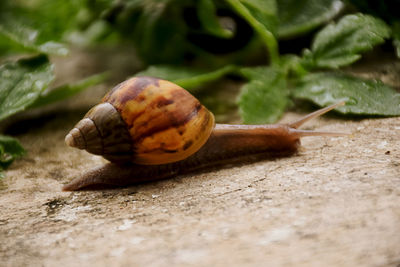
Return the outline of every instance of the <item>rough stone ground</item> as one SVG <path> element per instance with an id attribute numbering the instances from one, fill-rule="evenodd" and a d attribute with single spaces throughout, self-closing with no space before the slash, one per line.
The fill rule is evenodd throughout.
<path id="1" fill-rule="evenodd" d="M 61 186 L 84 171 L 104 162 L 101 158 L 65 146 L 63 141 L 66 133 L 88 108 L 87 102 L 82 106 L 77 99 L 65 103 L 60 112 L 39 120 L 33 115 L 13 126 L 14 132 L 29 152 L 27 156 L 16 162 L 7 173 L 7 178 L 0 181 L 0 266 L 393 266 L 400 266 L 400 118 L 386 118 L 345 120 L 330 116 L 310 122 L 306 128 L 311 129 L 353 132 L 353 137 L 329 138 L 312 137 L 303 139 L 303 147 L 296 156 L 278 159 L 270 159 L 246 165 L 229 166 L 223 169 L 183 176 L 172 179 L 113 190 L 73 192 L 61 192 Z M 374 63 L 372 68 L 399 89 L 399 63 L 390 61 L 380 64 L 381 71 Z M 289 112 L 282 121 L 287 123 L 308 111 Z M 353 72 L 364 75 L 362 68 L 369 65 L 366 63 Z M 96 88 L 86 94 L 100 96 Z"/>

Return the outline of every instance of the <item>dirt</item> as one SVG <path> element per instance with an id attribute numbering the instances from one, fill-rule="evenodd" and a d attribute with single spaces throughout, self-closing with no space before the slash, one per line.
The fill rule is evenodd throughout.
<path id="1" fill-rule="evenodd" d="M 228 166 L 224 168 L 120 189 L 74 192 L 62 192 L 60 187 L 84 171 L 105 162 L 100 157 L 66 147 L 63 137 L 95 100 L 77 101 L 81 96 L 57 106 L 58 113 L 48 112 L 43 116 L 25 114 L 8 130 L 19 138 L 29 154 L 16 162 L 7 172 L 7 177 L 0 181 L 0 266 L 261 266 L 400 266 L 400 118 L 348 119 L 328 116 L 309 122 L 305 128 L 329 131 L 346 131 L 354 134 L 349 137 L 311 137 L 302 139 L 302 148 L 295 156 L 277 159 L 267 159 L 250 164 Z M 390 83 L 399 88 L 399 62 L 391 60 L 375 64 L 373 69 L 397 69 Z M 281 122 L 289 122 L 305 114 L 302 110 L 286 114 Z M 99 87 L 85 93 L 99 98 L 105 88 Z M 362 68 L 353 72 L 365 74 Z"/>

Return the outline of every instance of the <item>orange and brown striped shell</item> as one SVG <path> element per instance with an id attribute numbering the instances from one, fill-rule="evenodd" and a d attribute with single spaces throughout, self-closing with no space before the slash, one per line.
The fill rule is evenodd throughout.
<path id="1" fill-rule="evenodd" d="M 133 162 L 139 164 L 150 165 L 170 163 L 182 160 L 196 152 L 207 141 L 214 127 L 214 116 L 194 97 L 184 89 L 168 81 L 150 77 L 134 77 L 116 86 L 103 98 L 101 103 L 92 108 L 85 116 L 70 132 L 66 137 L 66 143 L 71 146 L 86 150 L 94 154 L 100 155 L 113 162 Z"/>

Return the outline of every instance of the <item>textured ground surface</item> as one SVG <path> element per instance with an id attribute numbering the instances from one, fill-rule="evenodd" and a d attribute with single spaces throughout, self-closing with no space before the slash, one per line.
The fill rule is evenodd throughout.
<path id="1" fill-rule="evenodd" d="M 63 112 L 38 120 L 32 118 L 14 125 L 14 131 L 29 152 L 27 156 L 15 163 L 0 184 L 0 266 L 244 266 L 400 266 L 400 118 L 345 120 L 327 116 L 309 123 L 306 128 L 323 130 L 350 131 L 354 133 L 353 137 L 337 138 L 303 138 L 303 147 L 297 155 L 287 158 L 267 160 L 247 165 L 237 165 L 204 173 L 183 176 L 173 179 L 113 190 L 74 192 L 61 192 L 61 186 L 85 170 L 102 163 L 103 159 L 65 146 L 62 139 L 89 106 L 67 103 Z M 305 111 L 288 113 L 282 120 L 287 122 L 300 117 Z M 392 72 L 386 71 L 383 78 L 398 86 Z M 398 63 L 382 65 L 389 70 L 398 69 Z M 355 71 L 362 75 L 363 69 Z"/>

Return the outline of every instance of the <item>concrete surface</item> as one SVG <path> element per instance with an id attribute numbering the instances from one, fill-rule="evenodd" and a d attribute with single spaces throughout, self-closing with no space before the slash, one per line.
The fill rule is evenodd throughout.
<path id="1" fill-rule="evenodd" d="M 63 141 L 66 134 L 89 106 L 72 109 L 66 108 L 54 116 L 20 122 L 13 131 L 28 151 L 28 155 L 16 162 L 7 172 L 7 178 L 0 181 L 0 266 L 400 266 L 400 118 L 345 120 L 328 116 L 308 123 L 306 129 L 352 131 L 353 137 L 329 138 L 311 137 L 302 139 L 303 147 L 296 156 L 278 159 L 269 159 L 246 165 L 234 165 L 218 170 L 182 176 L 172 179 L 113 190 L 73 192 L 61 192 L 61 186 L 84 171 L 102 163 L 101 158 L 67 147 Z M 304 115 L 305 111 L 288 113 L 281 121 L 288 122 Z"/>

